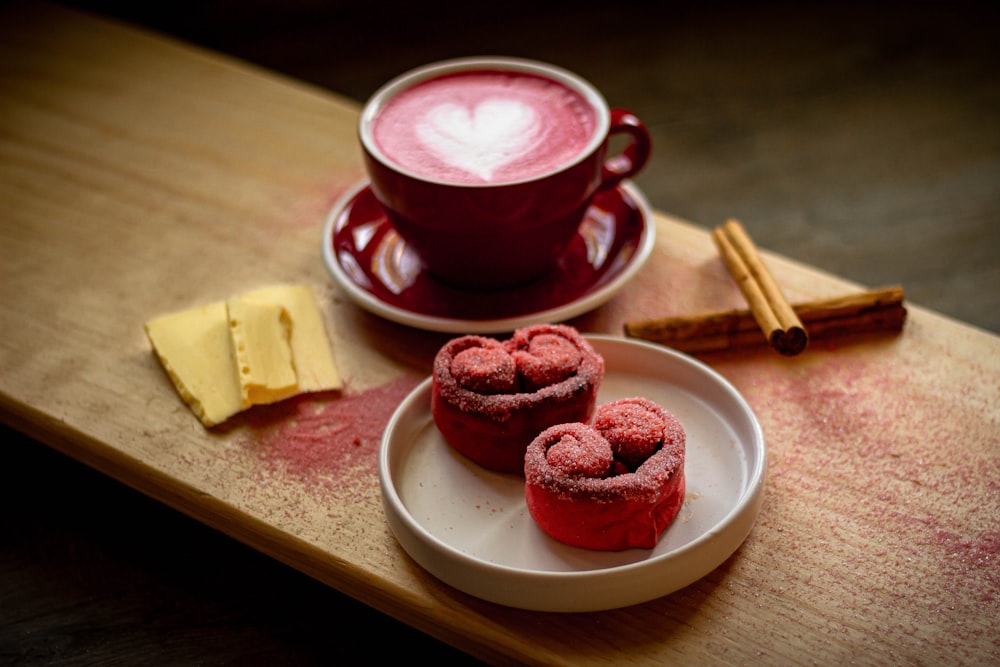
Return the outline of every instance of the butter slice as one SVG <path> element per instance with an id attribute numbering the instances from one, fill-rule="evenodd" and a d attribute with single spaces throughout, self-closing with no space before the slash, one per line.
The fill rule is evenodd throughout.
<path id="1" fill-rule="evenodd" d="M 298 393 L 298 383 L 290 345 L 292 323 L 285 308 L 279 304 L 262 301 L 254 301 L 242 295 L 230 298 L 227 302 L 227 308 L 234 363 L 240 383 L 242 407 L 247 408 L 256 404 L 265 404 L 277 402 Z"/>
<path id="2" fill-rule="evenodd" d="M 145 325 L 147 335 L 161 363 L 167 372 L 180 396 L 206 427 L 220 424 L 243 409 L 240 385 L 233 364 L 233 354 L 226 302 L 221 301 L 181 312 L 165 315 L 150 321 Z"/>
<path id="3" fill-rule="evenodd" d="M 342 389 L 342 381 L 334 362 L 321 315 L 310 289 L 302 285 L 278 285 L 233 296 L 226 300 L 155 318 L 145 324 L 147 336 L 180 396 L 205 426 L 211 427 L 256 404 L 271 403 L 302 393 Z"/>
<path id="4" fill-rule="evenodd" d="M 310 288 L 304 285 L 279 285 L 255 290 L 242 295 L 246 301 L 262 302 L 280 305 L 286 310 L 292 322 L 290 344 L 299 390 L 304 393 L 310 392 L 342 390 L 342 380 L 334 361 L 320 311 Z"/>

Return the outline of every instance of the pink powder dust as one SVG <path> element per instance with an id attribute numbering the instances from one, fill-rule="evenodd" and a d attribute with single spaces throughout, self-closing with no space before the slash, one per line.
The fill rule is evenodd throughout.
<path id="1" fill-rule="evenodd" d="M 399 404 L 419 382 L 419 377 L 403 376 L 385 384 L 354 393 L 348 389 L 344 394 L 305 394 L 270 406 L 258 406 L 248 414 L 248 424 L 252 431 L 248 444 L 269 465 L 303 481 L 334 480 L 337 486 L 362 484 L 377 487 L 377 466 L 379 445 L 386 425 Z"/>
<path id="2" fill-rule="evenodd" d="M 769 353 L 714 356 L 708 361 L 740 390 L 760 418 L 768 446 L 768 489 L 757 532 L 749 544 L 766 551 L 791 549 L 799 562 L 816 560 L 828 570 L 814 572 L 811 584 L 821 591 L 860 576 L 874 589 L 852 592 L 868 616 L 890 619 L 880 630 L 881 640 L 899 646 L 915 646 L 926 629 L 944 623 L 950 631 L 927 640 L 951 644 L 947 651 L 956 656 L 986 642 L 1000 652 L 1000 632 L 991 639 L 982 635 L 981 618 L 1000 618 L 1000 426 L 995 420 L 998 379 L 984 372 L 966 388 L 950 386 L 953 380 L 936 370 L 937 360 L 925 354 L 912 356 L 904 365 L 897 355 L 883 353 L 897 343 L 888 341 L 852 350 L 814 350 L 793 363 L 770 358 Z"/>

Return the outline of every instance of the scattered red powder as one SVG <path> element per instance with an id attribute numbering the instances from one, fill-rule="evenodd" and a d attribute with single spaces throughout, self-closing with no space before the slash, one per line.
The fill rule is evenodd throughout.
<path id="1" fill-rule="evenodd" d="M 759 416 L 768 444 L 768 489 L 760 519 L 747 548 L 794 553 L 797 561 L 824 564 L 809 577 L 814 594 L 838 590 L 824 604 L 850 604 L 846 618 L 863 608 L 870 619 L 881 618 L 879 634 L 870 641 L 916 650 L 921 642 L 931 642 L 960 661 L 965 650 L 973 662 L 985 644 L 1000 653 L 1000 632 L 984 637 L 982 619 L 1000 617 L 1000 425 L 997 421 L 998 377 L 983 371 L 964 387 L 954 387 L 952 378 L 936 369 L 940 362 L 924 350 L 901 363 L 899 354 L 884 354 L 875 344 L 864 348 L 813 351 L 794 362 L 753 355 L 717 356 L 709 361 L 739 388 Z M 863 571 L 865 587 L 843 586 Z"/>
<path id="2" fill-rule="evenodd" d="M 338 487 L 360 484 L 378 486 L 377 465 L 380 442 L 387 423 L 399 404 L 420 381 L 417 377 L 404 375 L 388 383 L 356 393 L 305 394 L 270 406 L 259 406 L 248 414 L 248 424 L 252 431 L 248 444 L 264 461 L 303 481 L 333 480 Z"/>

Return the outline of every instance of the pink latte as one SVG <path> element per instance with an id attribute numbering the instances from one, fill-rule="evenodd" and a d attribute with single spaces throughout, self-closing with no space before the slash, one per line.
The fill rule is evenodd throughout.
<path id="1" fill-rule="evenodd" d="M 461 184 L 504 183 L 535 177 L 573 163 L 592 142 L 598 125 L 597 112 L 583 95 L 561 83 L 532 74 L 503 71 L 465 71 L 427 80 L 399 93 L 386 102 L 373 121 L 372 134 L 378 148 L 387 158 L 401 167 L 424 178 Z"/>

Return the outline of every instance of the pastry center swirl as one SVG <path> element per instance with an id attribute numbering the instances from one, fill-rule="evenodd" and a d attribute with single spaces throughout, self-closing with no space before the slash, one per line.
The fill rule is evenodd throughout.
<path id="1" fill-rule="evenodd" d="M 545 334 L 533 337 L 526 347 L 510 351 L 498 343 L 469 347 L 455 355 L 451 364 L 451 374 L 460 386 L 480 394 L 495 394 L 529 392 L 560 383 L 576 374 L 582 361 L 582 353 L 573 342 L 557 335 Z"/>

